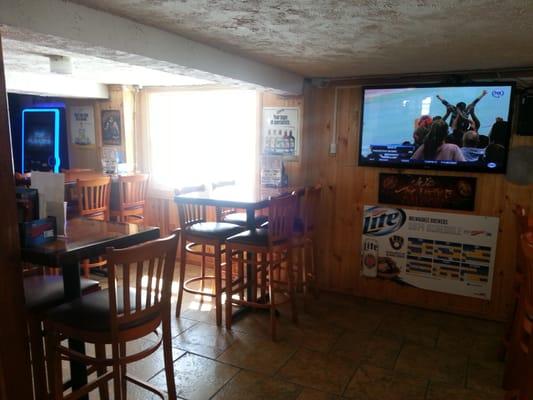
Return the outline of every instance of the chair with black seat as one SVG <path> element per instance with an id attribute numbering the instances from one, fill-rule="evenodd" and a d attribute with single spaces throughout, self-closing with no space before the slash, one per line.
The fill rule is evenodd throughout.
<path id="1" fill-rule="evenodd" d="M 136 174 L 134 175 L 119 176 L 118 180 L 119 198 L 119 209 L 110 211 L 110 216 L 117 218 L 118 221 L 132 223 L 142 223 L 144 220 L 144 210 L 146 199 L 146 195 L 148 187 L 149 174 Z"/>
<path id="2" fill-rule="evenodd" d="M 303 287 L 304 294 L 307 294 L 307 290 L 311 288 L 316 297 L 318 293 L 316 282 L 315 249 L 315 230 L 317 223 L 318 212 L 321 193 L 321 186 L 317 185 L 310 187 L 306 187 L 302 199 L 299 212 L 300 216 L 295 224 L 295 230 L 293 240 L 293 246 L 297 252 L 296 275 L 296 284 L 297 288 Z"/>
<path id="3" fill-rule="evenodd" d="M 164 394 L 157 388 L 126 373 L 128 364 L 147 357 L 163 345 L 164 365 L 169 400 L 176 400 L 176 394 L 173 371 L 170 317 L 171 311 L 171 293 L 179 231 L 167 237 L 124 249 L 107 248 L 106 253 L 108 264 L 108 289 L 93 293 L 55 308 L 47 313 L 44 324 L 45 328 L 49 383 L 53 400 L 63 399 L 61 359 L 65 358 L 85 363 L 97 368 L 98 374 L 97 378 L 68 395 L 68 399 L 76 399 L 86 395 L 98 387 L 103 395 L 107 395 L 107 381 L 113 380 L 114 400 L 126 399 L 126 381 L 134 383 L 165 399 Z M 127 343 L 145 337 L 155 332 L 162 325 L 162 334 L 157 342 L 145 349 L 134 354 L 127 354 Z M 61 342 L 66 338 L 79 340 L 83 342 L 94 343 L 96 356 L 88 356 L 65 347 Z M 105 345 L 111 345 L 111 354 L 109 358 L 106 354 Z M 121 279 L 118 273 L 119 264 L 122 270 Z"/>
<path id="4" fill-rule="evenodd" d="M 292 242 L 293 228 L 297 205 L 297 196 L 292 194 L 285 196 L 274 198 L 270 201 L 268 217 L 268 228 L 259 228 L 242 232 L 231 237 L 226 240 L 227 263 L 226 268 L 226 328 L 231 329 L 233 304 L 270 310 L 272 339 L 276 341 L 276 320 L 277 306 L 286 302 L 291 302 L 292 316 L 293 321 L 297 322 L 297 316 L 294 292 L 292 261 Z M 252 274 L 247 281 L 242 280 L 232 281 L 232 269 L 235 262 L 239 264 L 245 262 L 252 268 Z M 252 298 L 245 299 L 234 298 L 234 294 L 240 294 L 244 289 L 251 289 Z M 281 281 L 280 272 L 284 264 L 286 267 L 287 281 Z M 280 292 L 285 295 L 285 301 L 278 302 L 275 295 Z M 258 286 L 260 286 L 261 298 L 257 299 Z"/>
<path id="5" fill-rule="evenodd" d="M 110 200 L 111 180 L 109 176 L 90 179 L 77 179 L 76 190 L 77 190 L 78 212 L 79 216 L 97 220 L 109 221 L 110 211 Z M 106 260 L 100 257 L 96 260 L 86 259 L 82 260 L 81 267 L 85 277 L 88 278 L 90 270 L 94 268 L 100 268 L 106 265 Z"/>
<path id="6" fill-rule="evenodd" d="M 180 280 L 176 312 L 176 316 L 180 317 L 184 291 L 190 293 L 202 296 L 215 297 L 216 324 L 221 326 L 222 320 L 222 295 L 223 291 L 222 282 L 222 258 L 225 252 L 224 243 L 227 238 L 243 230 L 239 225 L 223 222 L 213 222 L 207 221 L 206 206 L 191 203 L 185 204 L 178 203 L 178 211 L 180 226 L 182 232 L 180 250 Z M 201 272 L 198 276 L 185 280 L 187 264 L 187 253 L 201 256 Z M 176 194 L 182 194 L 206 190 L 204 186 L 177 189 Z M 206 256 L 214 259 L 214 275 L 206 275 Z M 207 280 L 214 280 L 215 286 L 214 293 L 204 291 L 203 286 Z M 200 290 L 195 289 L 190 285 L 194 282 L 200 282 L 202 286 Z"/>
<path id="7" fill-rule="evenodd" d="M 48 395 L 46 383 L 45 365 L 45 361 L 43 345 L 43 337 L 42 322 L 46 311 L 65 302 L 64 295 L 64 288 L 62 276 L 42 274 L 43 267 L 36 267 L 24 272 L 24 282 L 25 306 L 27 319 L 32 359 L 33 380 L 35 397 L 38 399 L 46 399 Z M 100 290 L 100 286 L 98 281 L 80 278 L 80 283 L 82 295 L 85 295 Z"/>
<path id="8" fill-rule="evenodd" d="M 248 225 L 246 210 L 236 208 L 224 207 L 216 207 L 216 218 L 218 222 L 226 222 L 235 224 L 243 227 L 247 227 Z M 235 181 L 223 181 L 211 183 L 213 190 L 222 187 L 233 186 L 235 185 Z M 268 217 L 265 215 L 255 215 L 255 226 L 259 227 L 267 221 Z"/>

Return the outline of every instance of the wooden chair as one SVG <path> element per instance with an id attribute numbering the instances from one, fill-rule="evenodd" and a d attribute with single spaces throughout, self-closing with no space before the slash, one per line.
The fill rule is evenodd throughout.
<path id="1" fill-rule="evenodd" d="M 247 218 L 246 211 L 242 209 L 223 207 L 216 207 L 216 220 L 220 222 L 226 222 L 235 224 L 243 227 L 247 227 Z M 212 183 L 212 187 L 214 190 L 221 187 L 231 186 L 235 186 L 235 181 L 223 181 L 221 182 L 216 182 Z M 268 217 L 264 215 L 255 215 L 255 226 L 259 227 L 267 221 Z"/>
<path id="2" fill-rule="evenodd" d="M 321 185 L 310 187 L 306 187 L 300 206 L 300 218 L 295 225 L 295 233 L 293 239 L 293 247 L 297 250 L 296 277 L 296 288 L 303 287 L 304 294 L 307 294 L 307 289 L 311 287 L 316 297 L 318 293 L 316 282 L 315 249 L 314 245 L 315 239 L 315 230 L 317 222 L 321 192 Z"/>
<path id="3" fill-rule="evenodd" d="M 261 228 L 245 231 L 226 239 L 227 264 L 226 269 L 226 328 L 231 329 L 233 304 L 270 310 L 272 339 L 276 341 L 276 321 L 277 306 L 290 300 L 292 308 L 292 318 L 295 323 L 297 316 L 294 292 L 292 262 L 292 242 L 293 228 L 297 205 L 297 196 L 289 195 L 272 199 L 269 207 L 268 222 L 268 228 Z M 253 273 L 252 279 L 232 281 L 232 270 L 234 262 L 241 266 L 244 262 L 251 266 Z M 234 297 L 235 294 L 240 294 L 243 290 L 251 288 L 252 298 L 243 299 Z M 287 267 L 287 285 L 281 281 L 280 271 L 284 263 Z M 280 304 L 274 294 L 282 292 L 287 298 Z M 257 300 L 257 292 L 258 284 L 260 288 L 261 298 Z M 287 291 L 279 290 L 283 286 L 287 286 Z M 244 253 L 248 253 L 246 261 L 244 259 Z"/>
<path id="4" fill-rule="evenodd" d="M 153 386 L 127 374 L 127 364 L 145 358 L 157 350 L 163 344 L 164 363 L 169 400 L 176 400 L 172 358 L 170 312 L 171 290 L 179 231 L 167 237 L 124 249 L 107 248 L 106 255 L 108 262 L 108 289 L 97 292 L 58 307 L 47 313 L 45 325 L 49 383 L 52 399 L 63 399 L 63 388 L 61 370 L 61 358 L 73 359 L 96 367 L 98 372 L 97 378 L 68 395 L 68 399 L 76 399 L 87 394 L 94 389 L 99 388 L 101 398 L 107 398 L 107 382 L 112 379 L 114 384 L 114 400 L 126 399 L 126 382 L 130 381 L 164 398 L 164 394 Z M 142 338 L 154 332 L 161 325 L 163 333 L 156 343 L 137 353 L 128 355 L 125 350 L 128 342 Z M 61 343 L 66 337 L 95 344 L 96 353 L 95 357 L 77 353 Z M 111 357 L 106 356 L 105 344 L 111 345 Z M 122 279 L 119 278 L 118 264 L 122 266 Z M 147 282 L 143 287 L 143 281 Z"/>
<path id="5" fill-rule="evenodd" d="M 148 174 L 135 174 L 137 175 L 119 176 L 118 180 L 119 196 L 119 210 L 111 210 L 111 216 L 116 218 L 119 222 L 142 223 L 144 219 L 144 210 L 148 186 L 149 176 Z"/>
<path id="6" fill-rule="evenodd" d="M 526 209 L 520 205 L 516 204 L 512 211 L 516 217 L 516 230 L 517 234 L 516 261 L 515 272 L 513 286 L 513 295 L 514 295 L 511 315 L 507 321 L 505 327 L 504 335 L 502 339 L 502 343 L 498 353 L 499 357 L 502 361 L 505 357 L 509 343 L 513 334 L 512 332 L 515 322 L 518 304 L 524 279 L 525 267 L 525 262 L 519 238 L 528 231 L 529 227 L 528 226 L 529 215 Z"/>
<path id="7" fill-rule="evenodd" d="M 84 180 L 78 179 L 76 185 L 78 205 L 78 212 L 80 216 L 98 220 L 109 221 L 110 211 L 110 197 L 111 181 L 110 177 L 102 177 L 98 178 Z M 85 277 L 88 278 L 90 270 L 94 268 L 99 268 L 106 265 L 106 260 L 99 256 L 98 260 L 94 261 L 87 259 L 82 260 L 81 267 Z"/>
<path id="8" fill-rule="evenodd" d="M 226 238 L 242 231 L 241 226 L 224 222 L 207 222 L 206 207 L 194 204 L 178 204 L 178 210 L 180 225 L 182 232 L 180 250 L 180 282 L 175 316 L 180 317 L 184 291 L 193 294 L 215 298 L 216 316 L 217 326 L 222 324 L 222 295 L 223 291 L 222 282 L 222 258 L 224 254 L 224 245 Z M 187 254 L 193 254 L 201 256 L 201 275 L 186 280 Z M 214 275 L 206 275 L 206 257 L 214 258 Z M 182 194 L 200 191 L 205 191 L 205 186 L 183 188 L 175 193 Z M 204 285 L 207 280 L 214 280 L 215 286 L 214 294 L 203 291 Z M 202 286 L 200 290 L 190 287 L 193 282 L 200 282 Z"/>
<path id="9" fill-rule="evenodd" d="M 45 360 L 43 344 L 43 333 L 42 324 L 45 312 L 65 302 L 64 297 L 64 289 L 62 276 L 50 275 L 43 274 L 44 269 L 41 267 L 29 267 L 24 270 L 24 290 L 26 310 L 26 316 L 28 324 L 32 362 L 33 379 L 34 391 L 36 399 L 48 399 L 48 392 L 46 383 Z M 100 290 L 100 286 L 98 281 L 81 278 L 80 284 L 82 293 L 84 295 Z"/>
<path id="10" fill-rule="evenodd" d="M 524 261 L 524 278 L 521 288 L 516 314 L 512 331 L 512 335 L 508 344 L 508 352 L 504 372 L 503 386 L 506 391 L 506 399 L 527 400 L 532 398 L 533 394 L 533 386 L 531 382 L 533 374 L 533 232 L 528 232 L 520 236 L 520 241 L 522 254 Z"/>

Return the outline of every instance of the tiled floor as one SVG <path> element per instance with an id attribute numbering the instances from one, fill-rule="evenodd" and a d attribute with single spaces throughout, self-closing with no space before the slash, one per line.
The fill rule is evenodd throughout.
<path id="1" fill-rule="evenodd" d="M 292 325 L 287 308 L 282 308 L 279 320 L 279 342 L 270 341 L 268 313 L 250 313 L 235 323 L 231 332 L 216 327 L 214 312 L 208 297 L 203 303 L 195 296 L 186 294 L 181 319 L 173 318 L 174 371 L 178 396 L 183 399 L 248 400 L 328 400 L 339 399 L 384 400 L 503 399 L 501 387 L 503 364 L 497 361 L 496 352 L 503 328 L 501 324 L 373 301 L 322 293 L 319 299 L 310 301 L 307 314 L 299 305 L 299 325 Z M 157 386 L 166 388 L 161 350 L 148 359 L 132 365 L 130 372 Z M 148 393 L 131 385 L 129 399 L 155 399 Z M 137 348 L 143 345 L 141 341 L 132 345 Z"/>

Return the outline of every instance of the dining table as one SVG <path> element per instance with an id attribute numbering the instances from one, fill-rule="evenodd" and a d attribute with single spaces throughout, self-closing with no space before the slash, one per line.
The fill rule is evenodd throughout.
<path id="1" fill-rule="evenodd" d="M 80 264 L 81 259 L 97 257 L 103 255 L 107 247 L 123 248 L 159 238 L 160 234 L 159 228 L 134 224 L 102 221 L 79 217 L 65 221 L 65 235 L 48 242 L 32 247 L 21 248 L 21 257 L 23 261 L 45 266 L 62 268 L 65 301 L 69 301 L 81 297 L 80 278 Z M 76 389 L 81 387 L 87 383 L 87 371 L 85 365 L 75 361 L 70 361 L 72 387 Z M 85 344 L 76 340 L 69 340 L 69 348 L 85 354 Z"/>
<path id="2" fill-rule="evenodd" d="M 175 195 L 174 200 L 176 204 L 194 204 L 204 206 L 244 209 L 246 213 L 246 229 L 252 230 L 256 229 L 255 212 L 268 207 L 272 198 L 296 192 L 303 195 L 303 189 L 296 187 L 274 187 L 252 186 L 229 185 L 215 188 L 206 187 L 206 190 Z M 251 265 L 247 263 L 246 274 L 249 282 L 253 277 L 253 269 Z M 246 294 L 248 299 L 253 298 L 252 293 L 252 285 L 248 285 Z M 248 254 L 247 258 L 251 258 L 252 254 Z"/>

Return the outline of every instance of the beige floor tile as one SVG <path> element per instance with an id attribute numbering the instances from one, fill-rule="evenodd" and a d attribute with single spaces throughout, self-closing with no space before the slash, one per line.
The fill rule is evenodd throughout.
<path id="1" fill-rule="evenodd" d="M 502 383 L 503 383 L 504 363 L 502 362 L 498 362 L 478 361 L 470 360 L 468 367 L 467 378 L 467 382 L 466 384 L 467 388 L 475 390 L 497 393 L 503 394 Z"/>
<path id="2" fill-rule="evenodd" d="M 285 342 L 274 342 L 270 339 L 257 338 L 251 335 L 243 334 L 237 336 L 231 346 L 217 358 L 221 361 L 244 369 L 266 374 L 272 374 L 278 370 L 289 358 L 296 350 L 295 347 Z"/>
<path id="3" fill-rule="evenodd" d="M 368 335 L 363 335 L 351 332 L 345 332 L 335 344 L 331 352 L 333 354 L 349 358 L 358 363 L 362 362 L 387 369 L 393 369 L 401 349 L 403 343 L 402 339 L 395 337 L 387 337 L 374 334 Z"/>
<path id="4" fill-rule="evenodd" d="M 204 400 L 208 399 L 221 389 L 223 385 L 229 381 L 238 371 L 238 369 L 228 365 L 203 357 L 187 353 L 174 363 L 174 371 L 176 387 L 178 396 L 188 400 Z M 166 382 L 164 372 L 161 372 L 149 381 L 158 388 L 166 389 Z"/>
<path id="5" fill-rule="evenodd" d="M 213 398 L 213 400 L 261 400 L 265 399 L 272 400 L 295 400 L 301 391 L 299 386 L 265 375 L 254 372 L 246 371 L 242 371 L 237 375 L 220 390 Z"/>
<path id="6" fill-rule="evenodd" d="M 494 336 L 478 335 L 474 337 L 472 347 L 469 353 L 471 359 L 478 361 L 498 362 L 498 354 L 501 344 L 501 340 L 502 336 Z"/>
<path id="7" fill-rule="evenodd" d="M 449 385 L 442 383 L 438 383 L 430 382 L 426 400 L 498 400 L 503 400 L 503 394 L 494 393 L 490 393 Z"/>
<path id="8" fill-rule="evenodd" d="M 307 388 L 304 388 L 296 400 L 341 400 L 341 397 L 339 396 L 316 390 Z"/>
<path id="9" fill-rule="evenodd" d="M 148 380 L 159 372 L 164 369 L 164 364 L 163 349 L 161 345 L 159 349 L 148 357 L 133 363 L 127 365 L 127 369 L 130 374 L 143 380 Z M 152 343 L 145 340 L 130 342 L 127 346 L 127 353 L 130 354 L 141 351 L 149 347 Z M 174 361 L 185 354 L 183 351 L 173 348 L 173 359 Z"/>
<path id="10" fill-rule="evenodd" d="M 281 340 L 285 340 L 290 343 L 301 346 L 308 349 L 323 352 L 328 352 L 341 335 L 344 330 L 327 323 L 319 323 L 315 320 L 310 320 L 308 316 L 301 315 L 297 325 L 290 323 L 283 324 L 279 331 L 279 336 Z"/>
<path id="11" fill-rule="evenodd" d="M 197 324 L 178 335 L 173 340 L 173 345 L 178 348 L 197 354 L 212 358 L 216 358 L 228 348 L 239 334 L 238 332 L 229 332 L 225 329 L 216 326 L 203 323 L 197 323 Z"/>
<path id="12" fill-rule="evenodd" d="M 345 397 L 361 400 L 423 400 L 427 389 L 428 381 L 422 378 L 418 378 L 373 366 L 367 365 L 359 367 L 344 393 Z"/>
<path id="13" fill-rule="evenodd" d="M 355 370 L 355 365 L 350 360 L 333 355 L 325 354 L 304 349 L 300 349 L 277 374 L 276 376 L 282 379 L 311 388 L 331 393 L 340 395 L 343 391 L 349 381 Z"/>
<path id="14" fill-rule="evenodd" d="M 418 377 L 432 380 L 446 382 L 457 385 L 464 385 L 466 375 L 467 357 L 466 355 L 455 354 L 423 346 L 407 345 L 402 348 L 396 364 L 395 370 L 399 372 Z"/>

